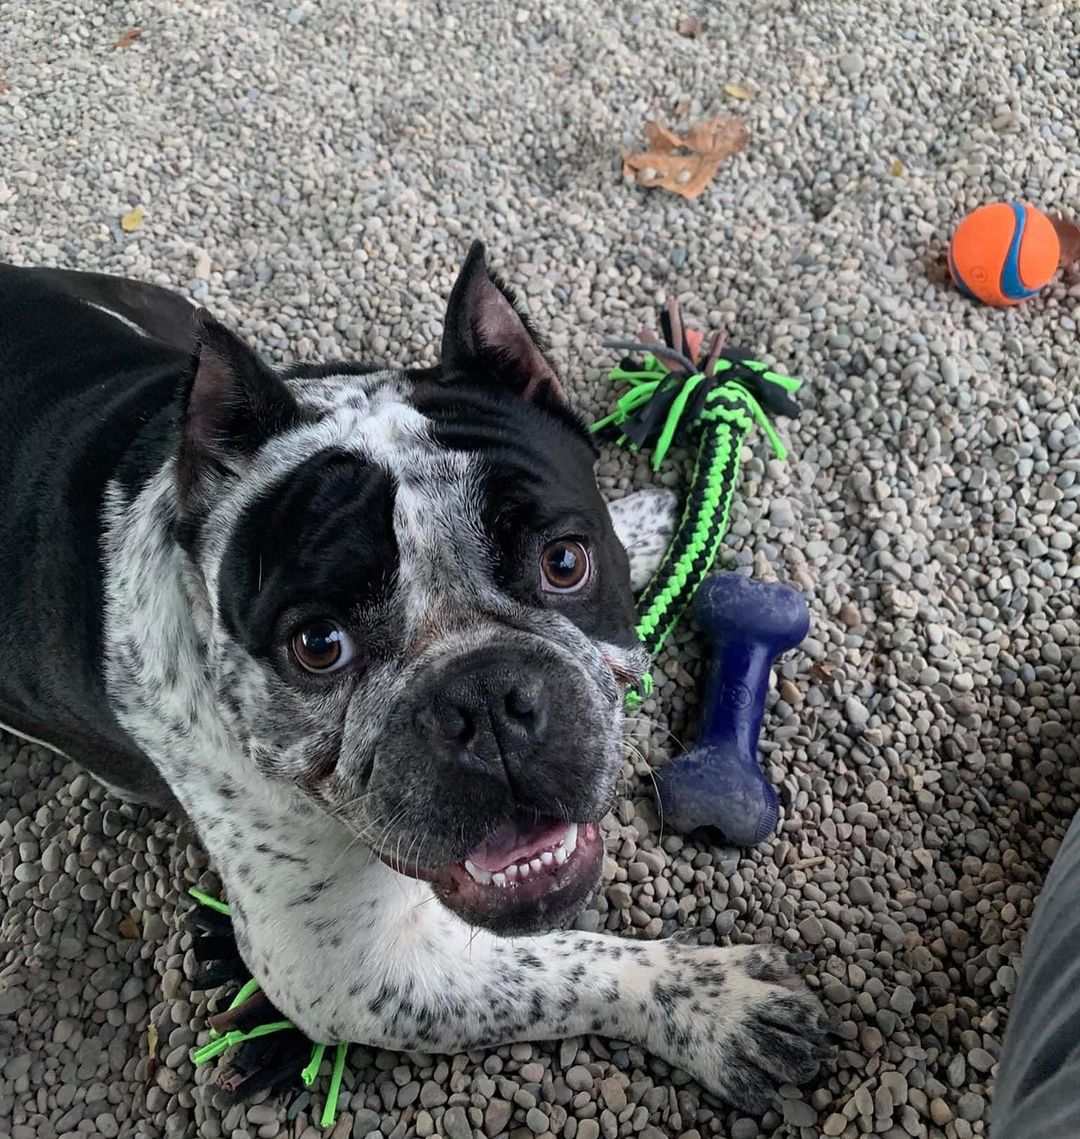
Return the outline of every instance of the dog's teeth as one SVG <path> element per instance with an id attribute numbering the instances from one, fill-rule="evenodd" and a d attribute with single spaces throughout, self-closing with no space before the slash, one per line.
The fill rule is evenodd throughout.
<path id="1" fill-rule="evenodd" d="M 530 871 L 530 866 L 528 862 L 517 865 L 517 869 L 521 878 L 526 878 Z"/>
<path id="2" fill-rule="evenodd" d="M 518 877 L 519 872 L 519 868 L 517 864 L 511 864 L 504 868 L 505 877 L 511 882 L 515 881 Z"/>
<path id="3" fill-rule="evenodd" d="M 554 861 L 556 865 L 563 865 L 567 860 L 568 856 L 564 847 L 561 845 L 554 851 Z"/>
<path id="4" fill-rule="evenodd" d="M 498 887 L 504 887 L 507 883 L 507 879 L 505 874 L 501 872 L 497 872 L 492 875 L 492 882 Z"/>
<path id="5" fill-rule="evenodd" d="M 568 827 L 563 843 L 568 856 L 575 852 L 578 834 L 578 825 L 572 822 Z"/>
<path id="6" fill-rule="evenodd" d="M 542 868 L 543 864 L 539 858 L 535 858 L 528 862 L 533 872 L 539 872 Z"/>
<path id="7" fill-rule="evenodd" d="M 554 861 L 554 854 L 550 851 L 545 851 L 540 855 L 540 859 L 543 865 L 548 866 L 552 865 Z"/>
<path id="8" fill-rule="evenodd" d="M 466 859 L 464 865 L 467 872 L 474 880 L 481 884 L 490 884 L 492 880 L 492 874 L 478 867 L 473 863 Z"/>

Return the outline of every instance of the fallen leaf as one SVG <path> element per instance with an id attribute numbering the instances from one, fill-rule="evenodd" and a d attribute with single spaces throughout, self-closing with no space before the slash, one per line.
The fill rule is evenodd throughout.
<path id="1" fill-rule="evenodd" d="M 827 661 L 816 661 L 811 665 L 810 674 L 812 679 L 819 682 L 828 682 L 832 678 L 836 671 L 837 667 L 834 663 L 826 660 Z"/>
<path id="2" fill-rule="evenodd" d="M 1058 236 L 1060 247 L 1059 267 L 1064 268 L 1080 263 L 1080 226 L 1064 215 L 1057 214 L 1050 216 L 1050 220 Z"/>
<path id="3" fill-rule="evenodd" d="M 145 214 L 143 207 L 138 206 L 123 215 L 120 221 L 121 228 L 127 233 L 132 233 L 139 229 L 143 222 Z"/>
<path id="4" fill-rule="evenodd" d="M 704 31 L 704 22 L 698 17 L 682 17 L 677 22 L 676 29 L 679 35 L 684 37 L 693 39 L 701 36 Z"/>
<path id="5" fill-rule="evenodd" d="M 753 92 L 743 85 L 729 82 L 724 84 L 723 89 L 730 97 L 740 100 L 745 100 L 750 98 Z"/>
<path id="6" fill-rule="evenodd" d="M 148 1054 L 150 1058 L 156 1058 L 159 1041 L 158 1031 L 155 1023 L 150 1022 L 148 1026 L 147 1035 L 147 1044 Z"/>
<path id="7" fill-rule="evenodd" d="M 133 911 L 128 917 L 119 922 L 117 929 L 119 934 L 126 939 L 139 939 L 140 935 L 140 917 L 137 911 Z"/>
<path id="8" fill-rule="evenodd" d="M 749 133 L 742 119 L 721 115 L 694 125 L 682 136 L 652 120 L 645 122 L 645 133 L 650 149 L 644 152 L 623 152 L 623 175 L 633 174 L 638 184 L 649 188 L 660 187 L 690 199 L 698 197 L 704 190 L 724 160 L 742 150 L 749 140 Z"/>
<path id="9" fill-rule="evenodd" d="M 10 83 L 6 79 L 3 73 L 0 71 L 0 94 L 2 94 L 10 91 L 11 89 Z"/>
<path id="10" fill-rule="evenodd" d="M 689 101 L 684 100 L 677 103 L 674 108 L 674 113 L 677 118 L 681 118 L 686 115 L 690 107 Z"/>
<path id="11" fill-rule="evenodd" d="M 129 46 L 141 37 L 141 29 L 137 27 L 131 27 L 121 35 L 119 39 L 113 45 L 114 48 L 125 48 Z"/>
<path id="12" fill-rule="evenodd" d="M 900 177 L 906 172 L 903 164 L 899 159 L 894 158 L 890 166 L 890 174 L 894 177 Z"/>

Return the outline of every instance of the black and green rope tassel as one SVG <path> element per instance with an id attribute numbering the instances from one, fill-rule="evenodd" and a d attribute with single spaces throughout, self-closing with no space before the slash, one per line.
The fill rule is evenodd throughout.
<path id="1" fill-rule="evenodd" d="M 641 363 L 628 358 L 610 372 L 610 379 L 629 382 L 631 388 L 618 400 L 615 411 L 592 425 L 591 431 L 635 450 L 652 447 L 652 468 L 657 471 L 673 444 L 696 446 L 696 460 L 691 485 L 677 526 L 660 567 L 638 599 L 638 634 L 651 659 L 655 657 L 713 564 L 728 526 L 743 444 L 756 423 L 763 430 L 778 459 L 788 455 L 768 416 L 794 417 L 799 408 L 791 397 L 801 386 L 801 381 L 778 373 L 741 352 L 723 348 L 722 336 L 715 334 L 706 360 L 698 364 L 701 337 L 685 331 L 675 302 L 660 312 L 665 341 L 609 342 L 607 346 L 646 353 Z M 642 679 L 642 691 L 628 694 L 628 707 L 636 707 L 652 687 L 649 675 Z"/>
<path id="2" fill-rule="evenodd" d="M 231 1064 L 231 1070 L 218 1084 L 239 1101 L 265 1088 L 278 1089 L 294 1083 L 297 1076 L 306 1089 L 314 1086 L 329 1045 L 309 1041 L 291 1021 L 283 1018 L 262 995 L 258 981 L 248 977 L 224 1012 L 211 1019 L 211 1041 L 190 1053 L 196 1067 L 217 1058 L 230 1049 L 239 1046 Z M 203 927 L 203 936 L 196 938 L 195 949 L 197 958 L 225 960 L 225 966 L 206 970 L 192 985 L 196 988 L 211 988 L 225 979 L 237 980 L 246 974 L 231 934 L 231 916 L 227 904 L 193 887 L 188 892 L 205 908 L 197 913 L 197 923 Z M 334 1045 L 332 1070 L 319 1126 L 326 1128 L 334 1124 L 349 1045 Z M 215 1020 L 222 1026 L 225 1030 L 214 1027 Z M 306 1054 L 307 1065 L 299 1067 Z"/>

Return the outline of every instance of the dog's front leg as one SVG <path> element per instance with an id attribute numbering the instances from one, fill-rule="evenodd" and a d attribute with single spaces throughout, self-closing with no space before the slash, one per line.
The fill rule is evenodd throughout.
<path id="1" fill-rule="evenodd" d="M 828 1022 L 821 1006 L 799 979 L 787 954 L 773 947 L 701 947 L 679 941 L 636 942 L 572 931 L 507 940 L 468 926 L 431 901 L 398 911 L 398 920 L 369 931 L 375 935 L 345 973 L 328 972 L 335 954 L 316 951 L 318 986 L 317 1007 L 298 1000 L 297 972 L 289 970 L 278 993 L 272 977 L 266 986 L 280 1007 L 317 1039 L 357 1041 L 390 1049 L 453 1052 L 523 1040 L 542 1040 L 592 1033 L 635 1042 L 696 1077 L 704 1087 L 746 1111 L 765 1111 L 780 1084 L 806 1082 L 827 1056 Z"/>

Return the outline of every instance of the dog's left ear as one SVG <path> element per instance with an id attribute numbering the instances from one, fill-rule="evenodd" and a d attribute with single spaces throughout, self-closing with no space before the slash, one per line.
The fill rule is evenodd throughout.
<path id="1" fill-rule="evenodd" d="M 566 404 L 567 400 L 555 373 L 527 319 L 519 310 L 512 292 L 487 267 L 483 243 L 475 241 L 470 249 L 450 296 L 442 341 L 442 366 L 448 382 L 472 376 L 490 379 L 541 405 Z"/>

